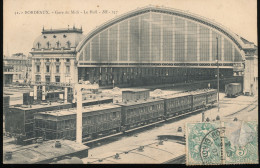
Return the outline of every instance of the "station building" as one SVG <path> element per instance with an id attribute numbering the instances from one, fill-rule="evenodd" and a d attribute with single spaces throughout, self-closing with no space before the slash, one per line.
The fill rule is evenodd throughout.
<path id="1" fill-rule="evenodd" d="M 65 48 L 62 49 L 57 46 L 57 40 L 52 38 L 59 33 L 60 39 L 66 46 L 66 41 L 64 38 L 64 32 L 43 30 L 42 35 L 35 41 L 32 53 L 37 60 L 33 62 L 35 66 L 38 59 L 42 58 L 41 54 L 47 56 L 53 60 L 53 67 L 51 81 L 62 82 L 68 82 L 65 77 L 58 73 L 54 73 L 57 62 L 55 59 L 69 57 L 74 61 L 69 65 L 73 65 L 73 70 L 69 73 L 74 76 L 72 81 L 76 82 L 80 80 L 99 83 L 100 86 L 107 86 L 111 85 L 118 86 L 126 85 L 135 86 L 158 84 L 189 82 L 208 79 L 216 79 L 218 64 L 220 71 L 220 78 L 227 78 L 236 76 L 240 76 L 244 81 L 244 93 L 249 94 L 255 92 L 258 78 L 254 76 L 255 72 L 254 66 L 257 55 L 257 47 L 252 43 L 239 36 L 223 26 L 213 21 L 203 17 L 183 11 L 174 9 L 162 8 L 149 6 L 129 12 L 111 20 L 98 27 L 89 33 L 83 38 L 82 31 L 70 30 L 77 34 L 77 39 L 70 54 L 65 55 Z M 45 71 L 36 72 L 34 65 L 35 80 L 47 80 Z M 53 43 L 51 48 L 46 47 L 46 43 L 50 38 Z M 65 68 L 59 72 L 66 72 Z M 60 80 L 57 80 L 56 76 L 60 76 Z M 47 64 L 43 61 L 40 65 Z"/>
<path id="2" fill-rule="evenodd" d="M 31 53 L 33 58 L 32 61 L 33 66 L 32 67 L 32 81 L 50 82 L 73 83 L 77 82 L 77 70 L 76 51 L 76 47 L 83 38 L 82 29 L 74 28 L 62 29 L 43 29 L 41 35 L 35 39 Z"/>

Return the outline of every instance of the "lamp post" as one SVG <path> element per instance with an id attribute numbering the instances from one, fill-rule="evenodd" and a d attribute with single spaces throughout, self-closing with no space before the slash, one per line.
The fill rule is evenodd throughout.
<path id="1" fill-rule="evenodd" d="M 218 50 L 218 37 L 216 37 L 217 43 L 217 48 L 216 46 L 217 49 L 217 53 L 216 51 L 217 55 L 216 54 L 217 62 L 217 95 L 218 109 L 218 116 L 219 114 L 219 108 L 220 110 L 219 103 L 219 65 Z"/>

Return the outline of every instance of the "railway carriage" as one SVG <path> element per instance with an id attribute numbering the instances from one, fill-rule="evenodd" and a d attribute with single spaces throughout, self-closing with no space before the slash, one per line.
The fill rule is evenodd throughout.
<path id="1" fill-rule="evenodd" d="M 209 89 L 207 92 L 207 97 L 206 104 L 209 105 L 213 105 L 216 101 L 217 103 L 217 90 L 215 89 Z"/>
<path id="2" fill-rule="evenodd" d="M 164 102 L 162 99 L 156 98 L 152 98 L 144 100 L 134 101 L 119 103 L 117 104 L 122 106 L 122 131 L 127 130 L 138 126 L 143 125 L 163 119 L 164 115 Z"/>
<path id="3" fill-rule="evenodd" d="M 184 113 L 191 110 L 192 106 L 192 96 L 188 93 L 179 93 L 181 94 L 167 95 L 162 97 L 160 97 L 164 99 L 165 109 L 165 116 L 166 118 L 178 115 L 182 113 Z"/>
<path id="4" fill-rule="evenodd" d="M 113 104 L 103 104 L 102 106 L 96 105 L 84 107 L 82 117 L 82 133 L 83 139 L 87 140 L 95 138 L 102 135 L 120 131 L 121 121 L 121 107 Z M 72 109 L 64 110 L 56 112 L 45 112 L 39 113 L 35 115 L 35 136 L 38 137 L 49 134 L 51 136 L 46 136 L 46 139 L 63 139 L 76 140 L 76 109 L 74 108 Z M 48 122 L 54 122 L 52 128 L 50 123 L 48 127 Z"/>
<path id="5" fill-rule="evenodd" d="M 239 95 L 239 93 L 240 95 L 242 91 L 242 87 L 240 83 L 230 83 L 226 85 L 225 86 L 225 90 L 227 98 L 228 97 L 234 97 Z"/>
<path id="6" fill-rule="evenodd" d="M 193 91 L 190 93 L 192 96 L 192 106 L 193 104 L 192 110 L 195 110 L 203 107 L 206 106 L 207 100 L 207 91 L 205 90 L 199 90 L 197 91 Z"/>
<path id="7" fill-rule="evenodd" d="M 34 115 L 36 113 L 46 111 L 54 111 L 54 110 L 70 108 L 72 107 L 72 103 L 66 103 L 62 104 L 58 103 L 55 102 L 50 105 L 45 104 L 33 105 L 30 106 L 26 105 L 13 106 L 9 108 L 8 112 L 6 113 L 5 120 L 5 126 L 6 132 L 14 134 L 20 134 L 18 135 L 24 138 L 22 139 L 30 139 L 34 137 L 33 133 Z"/>

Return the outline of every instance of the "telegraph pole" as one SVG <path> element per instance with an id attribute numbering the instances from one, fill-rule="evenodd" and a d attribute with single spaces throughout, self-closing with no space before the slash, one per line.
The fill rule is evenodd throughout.
<path id="1" fill-rule="evenodd" d="M 219 103 L 219 64 L 218 49 L 218 37 L 216 37 L 217 43 L 217 48 L 216 46 L 217 50 L 217 57 L 216 55 L 217 59 L 217 94 L 218 108 L 218 115 L 219 113 L 219 108 L 220 110 Z"/>

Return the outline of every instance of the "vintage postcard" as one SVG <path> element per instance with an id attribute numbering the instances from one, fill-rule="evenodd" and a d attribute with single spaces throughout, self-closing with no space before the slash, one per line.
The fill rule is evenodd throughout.
<path id="1" fill-rule="evenodd" d="M 258 164 L 257 146 L 258 114 L 258 54 L 257 31 L 257 0 L 116 0 L 3 0 L 3 80 L 3 164 L 156 164 L 178 164 L 199 165 L 232 164 Z"/>

